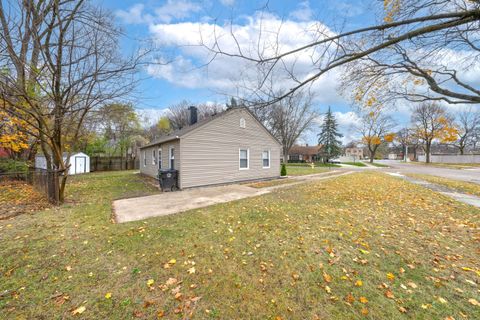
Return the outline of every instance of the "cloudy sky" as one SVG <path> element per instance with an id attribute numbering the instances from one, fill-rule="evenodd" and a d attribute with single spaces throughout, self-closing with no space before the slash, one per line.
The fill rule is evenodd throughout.
<path id="1" fill-rule="evenodd" d="M 98 0 L 101 5 L 112 11 L 128 37 L 122 41 L 123 50 L 127 52 L 138 48 L 139 41 L 151 40 L 156 48 L 154 63 L 145 68 L 142 73 L 142 81 L 135 99 L 135 105 L 153 120 L 159 117 L 162 110 L 173 104 L 185 99 L 194 103 L 209 102 L 225 103 L 229 96 L 243 95 L 238 88 L 258 81 L 255 69 L 244 60 L 222 57 L 218 57 L 212 61 L 212 54 L 200 44 L 212 45 L 215 38 L 224 50 L 240 47 L 243 52 L 252 53 L 257 52 L 256 41 L 260 36 L 263 40 L 262 50 L 268 53 L 272 48 L 268 42 L 279 42 L 281 50 L 286 50 L 306 44 L 313 40 L 319 28 L 328 33 L 338 29 L 349 30 L 374 23 L 374 14 L 379 6 L 371 7 L 375 1 L 367 0 L 307 1 L 267 0 L 167 0 L 163 1 L 145 0 Z M 346 142 L 356 137 L 353 126 L 357 121 L 357 117 L 352 110 L 348 100 L 337 91 L 340 70 L 333 70 L 317 81 L 312 88 L 315 95 L 315 107 L 319 113 L 323 113 L 330 106 L 336 115 Z M 312 62 L 308 55 L 300 55 L 291 62 L 297 72 L 307 74 L 311 71 Z M 407 123 L 406 110 L 399 109 L 395 115 L 400 125 Z M 317 129 L 305 135 L 304 142 L 314 144 Z M 284 83 L 280 74 L 277 83 Z M 235 40 L 229 33 L 235 33 Z"/>

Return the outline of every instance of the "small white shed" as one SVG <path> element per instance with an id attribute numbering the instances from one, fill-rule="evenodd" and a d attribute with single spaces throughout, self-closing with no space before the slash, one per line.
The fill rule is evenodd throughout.
<path id="1" fill-rule="evenodd" d="M 70 166 L 69 171 L 69 175 L 81 174 L 90 172 L 90 159 L 88 155 L 80 152 L 70 154 L 69 162 Z M 46 159 L 44 155 L 38 154 L 35 159 L 35 167 L 37 168 L 46 169 L 47 167 L 46 163 Z M 66 162 L 67 160 L 67 153 L 63 153 L 63 161 Z"/>

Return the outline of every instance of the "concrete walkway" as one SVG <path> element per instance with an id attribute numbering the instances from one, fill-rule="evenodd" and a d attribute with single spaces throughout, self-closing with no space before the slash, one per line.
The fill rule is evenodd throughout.
<path id="1" fill-rule="evenodd" d="M 352 173 L 353 171 L 333 171 L 317 174 L 292 177 L 297 182 L 263 188 L 254 188 L 247 185 L 235 184 L 221 186 L 198 188 L 175 192 L 167 192 L 155 195 L 117 200 L 113 201 L 113 208 L 115 221 L 119 223 L 141 220 L 152 217 L 168 215 L 208 206 L 261 195 L 268 193 L 280 188 L 285 188 L 312 181 L 323 180 L 332 178 Z"/>
<path id="2" fill-rule="evenodd" d="M 480 207 L 480 198 L 476 196 L 460 193 L 450 188 L 436 184 L 428 182 L 424 180 L 419 179 L 406 176 L 399 173 L 387 173 L 388 175 L 399 177 L 403 179 L 412 183 L 420 185 L 426 188 L 444 195 L 448 197 L 452 198 L 457 201 L 477 207 Z"/>

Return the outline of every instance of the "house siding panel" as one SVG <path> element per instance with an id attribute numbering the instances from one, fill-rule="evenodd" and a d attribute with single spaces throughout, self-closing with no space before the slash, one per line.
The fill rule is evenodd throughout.
<path id="1" fill-rule="evenodd" d="M 275 139 L 246 111 L 241 109 L 229 113 L 183 136 L 180 143 L 182 159 L 180 177 L 182 188 L 186 188 L 199 186 L 275 177 L 279 176 L 281 147 Z M 239 170 L 239 148 L 249 148 L 249 170 Z M 270 168 L 263 168 L 262 155 L 263 150 L 270 150 Z M 240 118 L 246 119 L 246 128 L 240 128 Z"/>
<path id="2" fill-rule="evenodd" d="M 140 153 L 140 172 L 146 175 L 157 178 L 158 174 L 158 149 L 161 148 L 162 150 L 162 169 L 169 169 L 169 150 L 172 146 L 175 148 L 174 153 L 175 158 L 174 163 L 175 169 L 180 170 L 180 147 L 179 140 L 171 141 L 157 145 L 152 146 L 142 149 Z M 152 164 L 152 153 L 154 149 L 157 156 L 157 162 L 154 164 Z M 147 159 L 145 167 L 144 165 L 144 150 L 146 153 L 146 157 Z"/>

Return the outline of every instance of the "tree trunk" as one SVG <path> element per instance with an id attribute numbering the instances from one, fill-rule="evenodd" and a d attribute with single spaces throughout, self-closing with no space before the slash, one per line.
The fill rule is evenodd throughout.
<path id="1" fill-rule="evenodd" d="M 425 150 L 426 154 L 426 163 L 430 163 L 430 154 L 431 142 L 426 142 Z"/>
<path id="2" fill-rule="evenodd" d="M 288 151 L 284 151 L 283 156 L 283 160 L 286 165 L 288 162 Z"/>
<path id="3" fill-rule="evenodd" d="M 374 158 L 376 153 L 377 147 L 375 147 L 372 149 L 369 148 L 370 153 L 370 157 L 369 162 L 372 163 L 374 162 Z"/>
<path id="4" fill-rule="evenodd" d="M 64 202 L 65 196 L 65 189 L 68 176 L 67 172 L 64 172 L 64 173 L 61 177 L 59 188 L 59 202 L 60 204 Z"/>

